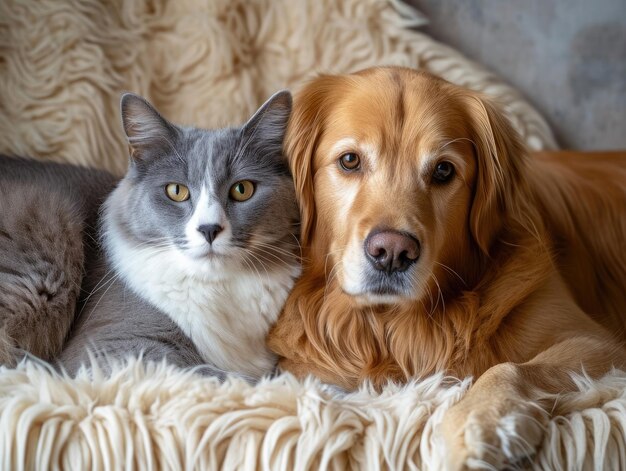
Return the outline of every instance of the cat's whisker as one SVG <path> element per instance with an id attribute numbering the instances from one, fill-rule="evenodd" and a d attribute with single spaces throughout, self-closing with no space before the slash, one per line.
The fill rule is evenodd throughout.
<path id="1" fill-rule="evenodd" d="M 98 301 L 94 307 L 90 309 L 85 318 L 81 320 L 83 323 L 90 319 L 91 315 L 99 304 L 102 298 L 119 277 L 121 274 L 114 272 L 112 268 L 107 274 L 107 275 L 103 276 L 99 284 L 102 283 L 102 285 L 96 290 L 94 289 L 83 302 L 82 306 L 79 312 L 76 317 L 77 319 L 81 318 L 83 312 L 88 303 L 87 301 L 98 291 L 102 289 L 108 285 L 108 286 L 104 293 L 100 297 Z M 112 275 L 107 279 L 109 280 L 104 281 L 108 274 Z"/>
<path id="2" fill-rule="evenodd" d="M 98 282 L 94 287 L 89 293 L 83 301 L 84 302 L 86 303 L 91 297 L 99 288 L 101 284 L 102 284 L 109 274 L 113 272 L 114 271 L 113 267 L 112 269 L 108 270 L 105 274 Z M 82 293 L 83 292 L 88 292 L 86 291 L 81 288 Z"/>
<path id="3" fill-rule="evenodd" d="M 283 249 L 267 244 L 256 242 L 257 246 L 271 253 L 282 261 L 285 261 L 284 258 L 278 257 L 276 254 L 285 256 L 290 259 L 297 258 L 299 257 L 296 254 L 290 251 Z"/>
<path id="4" fill-rule="evenodd" d="M 142 241 L 130 247 L 133 250 L 135 250 L 147 247 L 150 248 L 161 248 L 166 246 L 171 247 L 171 244 L 166 244 L 166 242 L 170 242 L 172 239 L 169 237 L 163 237 Z"/>
<path id="5" fill-rule="evenodd" d="M 116 268 L 114 266 L 105 272 L 105 273 L 100 279 L 96 285 L 92 289 L 84 300 L 82 300 L 85 305 L 93 295 L 94 294 L 100 289 L 101 289 L 101 285 L 107 282 L 107 277 L 111 274 L 115 275 Z M 83 307 L 84 309 L 84 304 Z M 82 308 L 81 311 L 82 313 Z"/>
<path id="6" fill-rule="evenodd" d="M 261 246 L 286 255 L 292 258 L 295 254 L 291 251 L 282 247 L 279 247 L 275 244 L 271 244 L 256 240 L 253 245 L 256 245 Z M 294 250 L 297 246 L 293 246 Z"/>
<path id="7" fill-rule="evenodd" d="M 84 304 L 98 291 L 104 287 L 100 285 L 106 284 L 106 280 L 107 276 L 113 272 L 117 272 L 119 268 L 119 264 L 114 264 L 102 277 L 100 280 L 83 301 Z M 155 255 L 165 252 L 169 247 L 158 247 L 154 246 L 155 250 Z M 147 244 L 143 243 L 138 245 L 133 249 L 142 250 L 139 246 Z"/>
<path id="8" fill-rule="evenodd" d="M 257 261 L 261 267 L 262 267 L 266 274 L 266 279 L 268 283 L 270 282 L 270 278 L 269 273 L 266 266 L 265 265 L 255 254 L 248 250 L 246 250 L 246 253 Z"/>
<path id="9" fill-rule="evenodd" d="M 241 254 L 242 259 L 246 264 L 249 267 L 254 270 L 254 272 L 257 276 L 259 280 L 259 282 L 263 283 L 263 278 L 262 278 L 260 273 L 254 264 L 247 258 L 245 252 Z"/>
<path id="10" fill-rule="evenodd" d="M 279 248 L 276 242 L 270 243 L 255 241 L 255 244 L 259 245 L 270 250 L 274 252 L 283 254 L 291 258 L 295 257 L 302 261 L 302 249 L 300 244 L 283 243 Z"/>
<path id="11" fill-rule="evenodd" d="M 267 261 L 269 265 L 274 266 L 278 264 L 278 265 L 282 265 L 288 268 L 289 267 L 293 266 L 294 265 L 285 260 L 270 253 L 263 251 L 260 250 L 255 254 L 260 257 L 264 260 Z M 270 259 L 269 259 L 265 256 L 263 254 L 271 256 L 277 261 L 275 262 L 274 262 Z"/>
<path id="12" fill-rule="evenodd" d="M 244 249 L 245 253 L 249 256 L 253 258 L 264 270 L 266 272 L 266 276 L 269 277 L 269 273 L 268 273 L 266 265 L 265 265 L 260 257 L 251 250 L 247 249 Z"/>
<path id="13" fill-rule="evenodd" d="M 267 261 L 269 265 L 274 265 L 279 263 L 281 264 L 290 265 L 285 260 L 276 255 L 270 253 L 259 247 L 253 252 L 258 256 L 262 258 L 263 260 Z M 268 258 L 268 256 L 271 257 L 273 258 Z"/>
<path id="14" fill-rule="evenodd" d="M 250 261 L 246 254 L 242 254 L 241 257 L 242 259 L 250 269 L 250 270 L 254 272 L 259 280 L 259 283 L 263 281 L 262 277 L 258 269 L 252 261 Z"/>
<path id="15" fill-rule="evenodd" d="M 104 297 L 115 283 L 115 282 L 120 275 L 119 273 L 116 273 L 111 279 L 107 288 L 101 295 L 96 304 L 87 315 L 86 320 L 90 318 L 92 313 L 96 310 L 98 306 Z M 82 313 L 82 308 L 81 311 Z"/>

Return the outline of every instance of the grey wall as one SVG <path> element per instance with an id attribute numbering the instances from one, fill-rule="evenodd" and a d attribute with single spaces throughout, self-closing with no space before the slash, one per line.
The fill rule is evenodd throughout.
<path id="1" fill-rule="evenodd" d="M 561 147 L 579 149 L 626 149 L 626 0 L 405 0 L 425 13 L 431 23 L 424 31 L 459 50 L 496 73 L 520 90 L 549 120 Z"/>

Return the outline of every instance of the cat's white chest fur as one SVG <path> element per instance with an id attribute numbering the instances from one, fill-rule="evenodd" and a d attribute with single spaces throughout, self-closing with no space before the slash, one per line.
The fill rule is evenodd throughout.
<path id="1" fill-rule="evenodd" d="M 274 323 L 300 270 L 298 263 L 268 271 L 224 265 L 225 261 L 217 261 L 200 265 L 175 248 L 167 249 L 147 247 L 135 248 L 128 243 L 114 224 L 108 223 L 104 238 L 106 249 L 116 270 L 133 291 L 165 313 L 190 337 L 203 358 L 220 369 L 243 373 L 257 378 L 271 371 L 275 362 L 275 356 L 266 348 L 265 339 L 270 328 Z"/>

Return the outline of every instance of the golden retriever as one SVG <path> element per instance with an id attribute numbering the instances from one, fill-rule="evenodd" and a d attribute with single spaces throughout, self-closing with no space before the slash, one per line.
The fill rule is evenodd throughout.
<path id="1" fill-rule="evenodd" d="M 281 357 L 280 367 L 301 376 L 311 373 L 325 381 L 352 389 L 366 379 L 379 386 L 390 380 L 400 382 L 441 371 L 457 377 L 472 375 L 478 379 L 465 397 L 446 414 L 439 432 L 447 448 L 447 467 L 457 470 L 477 461 L 503 467 L 523 457 L 542 440 L 542 425 L 554 405 L 545 396 L 576 389 L 571 372 L 584 372 L 594 378 L 626 363 L 626 350 L 623 345 L 626 314 L 626 154 L 583 155 L 569 152 L 530 156 L 501 110 L 483 96 L 413 69 L 373 68 L 347 76 L 323 76 L 312 81 L 297 96 L 285 143 L 301 207 L 305 267 L 268 342 Z M 521 448 L 500 441 L 499 427 L 519 435 Z"/>

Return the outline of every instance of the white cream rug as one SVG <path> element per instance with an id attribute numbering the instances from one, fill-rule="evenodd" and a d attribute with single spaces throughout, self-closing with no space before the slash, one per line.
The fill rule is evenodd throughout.
<path id="1" fill-rule="evenodd" d="M 264 381 L 253 388 L 241 380 L 231 379 L 224 383 L 166 366 L 132 361 L 115 369 L 110 377 L 82 374 L 75 379 L 64 378 L 35 363 L 23 363 L 13 370 L 0 368 L 0 468 L 8 470 L 33 469 L 229 469 L 261 470 L 348 469 L 409 469 L 440 470 L 441 464 L 433 433 L 444 412 L 464 394 L 471 381 L 459 382 L 436 376 L 402 387 L 388 386 L 380 396 L 366 389 L 347 395 L 334 392 L 312 380 L 300 382 L 287 375 Z M 579 469 L 614 470 L 626 469 L 626 373 L 616 372 L 594 383 L 579 377 L 580 393 L 561 396 L 534 465 L 541 469 L 575 470 Z"/>
<path id="2" fill-rule="evenodd" d="M 513 89 L 478 65 L 414 29 L 427 20 L 396 0 L 57 0 L 1 0 L 0 5 L 0 152 L 92 165 L 120 173 L 125 170 L 127 154 L 119 122 L 118 101 L 122 89 L 144 94 L 171 120 L 208 127 L 241 122 L 272 92 L 284 87 L 295 88 L 318 72 L 348 72 L 375 65 L 392 64 L 422 68 L 454 82 L 498 97 L 529 145 L 535 149 L 556 147 L 553 135 L 543 118 Z M 365 390 L 345 397 L 312 381 L 300 383 L 289 377 L 276 378 L 254 387 L 233 379 L 220 386 L 216 381 L 166 367 L 134 363 L 117 369 L 110 378 L 82 376 L 73 380 L 57 376 L 38 364 L 24 363 L 14 370 L 0 369 L 0 469 L 309 469 L 440 469 L 440 463 L 432 432 L 445 410 L 465 393 L 470 381 L 443 386 L 440 376 L 402 387 L 388 387 L 381 396 Z M 597 382 L 581 381 L 581 392 L 562 397 L 534 465 L 546 469 L 626 469 L 626 374 L 617 372 Z"/>
<path id="3" fill-rule="evenodd" d="M 119 119 L 119 92 L 127 90 L 145 95 L 166 117 L 176 122 L 209 127 L 243 122 L 272 92 L 285 87 L 293 88 L 320 72 L 349 72 L 376 65 L 402 65 L 425 69 L 446 79 L 497 96 L 532 148 L 555 148 L 554 138 L 544 119 L 513 88 L 452 49 L 411 28 L 427 23 L 423 16 L 397 0 L 115 0 L 1 0 L 0 5 L 0 152 L 93 165 L 120 173 L 127 167 L 127 151 Z"/>

